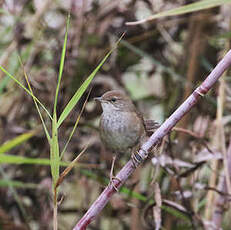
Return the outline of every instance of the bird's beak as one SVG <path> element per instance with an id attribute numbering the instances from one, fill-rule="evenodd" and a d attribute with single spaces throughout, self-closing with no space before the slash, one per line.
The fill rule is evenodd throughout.
<path id="1" fill-rule="evenodd" d="M 101 102 L 102 101 L 102 97 L 95 97 L 94 100 L 97 101 Z"/>

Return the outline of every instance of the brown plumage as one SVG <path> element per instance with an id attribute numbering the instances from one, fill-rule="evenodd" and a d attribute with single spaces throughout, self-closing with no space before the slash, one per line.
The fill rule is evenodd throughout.
<path id="1" fill-rule="evenodd" d="M 128 150 L 135 148 L 139 146 L 147 139 L 148 132 L 152 131 L 157 128 L 157 123 L 152 120 L 148 120 L 144 121 L 143 116 L 139 113 L 137 111 L 134 105 L 131 100 L 126 94 L 121 91 L 117 90 L 113 90 L 105 93 L 102 97 L 96 98 L 101 104 L 103 111 L 100 121 L 100 135 L 102 140 L 105 145 L 111 149 L 116 152 L 128 152 Z"/>

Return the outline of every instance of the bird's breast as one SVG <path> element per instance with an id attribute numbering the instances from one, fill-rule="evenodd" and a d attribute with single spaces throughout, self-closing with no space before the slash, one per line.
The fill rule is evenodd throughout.
<path id="1" fill-rule="evenodd" d="M 139 117 L 137 116 L 135 112 L 127 112 L 115 111 L 117 112 L 107 113 L 103 113 L 101 117 L 100 124 L 100 130 L 101 138 L 106 145 L 113 150 L 120 152 L 121 151 L 125 151 L 133 147 L 138 143 L 141 136 L 142 134 L 143 136 L 144 130 L 143 123 L 141 122 Z"/>

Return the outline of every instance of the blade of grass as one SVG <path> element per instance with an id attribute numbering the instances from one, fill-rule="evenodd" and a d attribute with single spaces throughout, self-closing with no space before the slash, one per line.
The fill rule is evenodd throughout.
<path id="1" fill-rule="evenodd" d="M 1 66 L 0 65 L 0 70 L 2 71 L 9 77 L 13 80 L 23 89 L 35 100 L 36 100 L 38 104 L 42 107 L 47 114 L 52 121 L 52 118 L 50 114 L 43 104 L 32 94 L 31 93 L 24 85 L 13 76 L 6 70 Z"/>
<path id="2" fill-rule="evenodd" d="M 1 179 L 0 182 L 0 187 L 9 187 L 9 185 L 16 188 L 31 189 L 36 189 L 38 188 L 38 184 L 30 183 L 25 183 L 20 181 L 12 180 L 5 179 Z"/>
<path id="3" fill-rule="evenodd" d="M 204 1 L 200 1 L 176 8 L 162 12 L 159 13 L 151 16 L 145 19 L 138 21 L 134 22 L 130 22 L 124 23 L 127 25 L 136 25 L 144 23 L 161 17 L 172 16 L 180 15 L 206 9 L 215 7 L 219 6 L 223 4 L 231 3 L 231 0 L 202 0 Z"/>
<path id="4" fill-rule="evenodd" d="M 52 137 L 50 150 L 51 170 L 52 177 L 53 183 L 53 185 L 55 185 L 58 179 L 59 175 L 59 169 L 60 163 L 59 152 L 58 135 L 57 124 L 57 120 L 56 113 L 54 113 L 54 115 L 52 123 Z"/>
<path id="5" fill-rule="evenodd" d="M 18 56 L 19 61 L 23 69 L 24 75 L 25 78 L 30 91 L 30 92 L 34 97 L 33 97 L 32 97 L 36 108 L 38 113 L 43 126 L 44 131 L 45 131 L 46 136 L 49 143 L 49 144 L 51 143 L 51 139 L 48 131 L 43 118 L 40 110 L 36 100 L 34 98 L 36 96 L 34 96 L 33 91 L 31 86 L 26 72 L 20 56 Z"/>
<path id="6" fill-rule="evenodd" d="M 58 120 L 58 127 L 59 127 L 72 110 L 79 100 L 91 82 L 98 71 L 110 55 L 116 48 L 118 44 L 124 35 L 125 34 L 123 34 L 116 43 L 114 47 L 109 51 L 100 63 L 90 75 L 84 82 L 77 91 L 68 103 L 64 109 Z"/>
<path id="7" fill-rule="evenodd" d="M 57 230 L 57 193 L 58 195 L 55 185 L 56 184 L 59 177 L 59 172 L 60 162 L 59 153 L 58 134 L 57 117 L 56 110 L 60 85 L 64 66 L 64 64 L 66 49 L 67 40 L 68 30 L 70 19 L 70 14 L 69 14 L 67 19 L 65 36 L 63 45 L 61 57 L 59 68 L 59 73 L 54 102 L 53 114 L 52 127 L 52 136 L 50 156 L 51 162 L 51 169 L 53 186 L 54 192 L 53 205 L 53 230 Z"/>
<path id="8" fill-rule="evenodd" d="M 161 208 L 162 209 L 165 211 L 169 214 L 175 217 L 176 218 L 182 219 L 182 220 L 186 221 L 190 221 L 189 215 L 188 217 L 186 214 L 185 214 L 176 209 L 175 209 L 172 207 L 166 205 L 162 205 Z"/>
<path id="9" fill-rule="evenodd" d="M 4 65 L 4 64 L 7 59 L 8 72 L 13 73 L 16 75 L 19 71 L 20 63 L 18 63 L 16 59 L 17 59 L 19 54 L 16 48 L 17 44 L 17 42 L 16 41 L 12 41 L 11 43 L 6 49 L 0 59 L 0 65 Z M 20 53 L 21 58 L 22 56 L 22 60 L 28 60 L 29 57 L 34 47 L 34 44 L 32 40 L 25 48 L 25 50 L 23 49 Z M 11 79 L 6 75 L 1 81 L 0 91 L 0 95 L 3 94 L 4 94 L 4 89 L 7 87 L 8 83 Z M 8 32 L 6 31 L 2 31 L 4 32 L 0 33 L 0 37 L 2 38 L 1 34 L 2 35 L 4 35 L 8 33 L 13 29 L 11 28 Z"/>
<path id="10" fill-rule="evenodd" d="M 34 130 L 33 130 L 22 134 L 6 142 L 0 146 L 0 154 L 6 153 L 6 152 L 19 145 L 26 141 L 35 135 L 38 131 L 38 129 Z"/>
<path id="11" fill-rule="evenodd" d="M 59 177 L 60 164 L 59 151 L 58 135 L 57 118 L 56 111 L 55 108 L 53 113 L 52 128 L 52 137 L 50 149 L 51 168 L 52 179 L 53 189 L 53 230 L 57 230 L 58 228 L 57 216 L 58 210 L 58 204 L 57 200 L 58 192 L 55 187 L 55 183 L 56 184 Z"/>
<path id="12" fill-rule="evenodd" d="M 20 156 L 11 155 L 5 154 L 1 154 L 0 157 L 0 164 L 27 164 L 44 165 L 51 165 L 51 163 L 50 159 L 42 158 L 32 158 Z M 60 165 L 62 166 L 66 166 L 70 163 L 64 162 L 60 162 Z"/>
<path id="13" fill-rule="evenodd" d="M 51 172 L 52 176 L 53 192 L 53 230 L 57 230 L 58 228 L 57 216 L 58 214 L 58 201 L 57 203 L 58 192 L 55 187 L 59 177 L 60 164 L 59 151 L 58 134 L 57 119 L 56 110 L 54 110 L 52 124 L 52 136 L 50 156 L 51 162 Z"/>
<path id="14" fill-rule="evenodd" d="M 90 90 L 84 103 L 84 105 L 83 105 L 79 115 L 78 116 L 74 126 L 65 145 L 62 152 L 60 156 L 60 158 L 61 160 L 63 156 L 70 141 L 78 125 L 80 119 L 85 107 L 89 97 L 91 90 Z"/>
<path id="15" fill-rule="evenodd" d="M 53 186 L 54 193 L 53 196 L 53 230 L 57 230 L 58 227 L 57 222 L 57 199 L 58 191 L 57 191 L 55 186 L 59 177 L 59 172 L 60 162 L 59 151 L 58 134 L 57 115 L 56 110 L 57 104 L 60 85 L 64 66 L 65 55 L 66 51 L 67 38 L 68 34 L 68 30 L 70 19 L 70 15 L 69 13 L 66 23 L 66 29 L 64 41 L 62 51 L 59 68 L 59 72 L 58 81 L 55 94 L 53 111 L 52 128 L 52 138 L 50 144 L 50 152 L 51 166 L 51 170 Z"/>
<path id="16" fill-rule="evenodd" d="M 11 155 L 5 154 L 1 154 L 0 157 L 0 164 L 28 164 L 50 166 L 51 164 L 51 163 L 50 159 L 42 158 L 32 158 L 20 156 Z M 94 164 L 78 163 L 77 167 L 82 168 L 97 168 L 100 166 L 96 164 Z M 60 161 L 60 166 L 67 166 L 72 162 L 68 162 Z"/>
<path id="17" fill-rule="evenodd" d="M 66 52 L 66 48 L 68 35 L 68 31 L 70 22 L 70 15 L 69 13 L 67 19 L 66 24 L 66 28 L 64 40 L 63 45 L 61 57 L 60 61 L 59 70 L 58 83 L 56 89 L 54 105 L 54 110 L 56 110 L 57 103 L 59 90 L 62 76 L 64 65 L 65 56 Z"/>

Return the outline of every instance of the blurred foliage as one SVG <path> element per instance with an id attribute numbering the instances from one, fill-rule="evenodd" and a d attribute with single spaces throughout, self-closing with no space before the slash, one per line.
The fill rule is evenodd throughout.
<path id="1" fill-rule="evenodd" d="M 59 131 L 58 140 L 60 149 L 64 148 L 91 88 L 90 96 L 77 128 L 63 157 L 61 172 L 65 163 L 72 161 L 81 150 L 88 144 L 88 148 L 82 158 L 79 167 L 75 167 L 60 186 L 60 196 L 66 197 L 59 206 L 58 217 L 59 229 L 71 229 L 100 193 L 108 180 L 111 164 L 112 154 L 102 146 L 98 133 L 98 125 L 101 109 L 92 99 L 111 89 L 123 89 L 131 96 L 140 112 L 147 118 L 163 122 L 202 81 L 229 48 L 230 32 L 230 4 L 220 5 L 231 1 L 203 1 L 204 7 L 218 6 L 207 10 L 184 14 L 157 19 L 135 26 L 128 26 L 124 23 L 140 20 L 154 16 L 160 12 L 168 13 L 186 4 L 202 4 L 197 1 L 169 1 L 165 0 L 153 1 L 70 0 L 63 1 L 40 0 L 0 1 L 0 65 L 19 81 L 26 85 L 23 70 L 18 59 L 20 54 L 34 94 L 48 110 L 52 114 L 59 70 L 65 32 L 66 16 L 70 13 L 70 23 L 67 41 L 65 45 L 66 54 L 57 103 L 57 119 L 65 110 L 65 119 L 58 120 Z M 203 229 L 213 223 L 213 214 L 221 194 L 227 194 L 218 185 L 223 177 L 223 146 L 227 147 L 230 136 L 230 101 L 231 91 L 228 82 L 231 78 L 227 72 L 224 83 L 219 83 L 178 125 L 181 129 L 175 129 L 162 143 L 151 157 L 113 198 L 96 222 L 92 222 L 90 229 L 110 230 L 117 229 L 154 229 L 153 208 L 155 204 L 153 181 L 158 182 L 161 190 L 162 201 L 161 222 L 164 229 Z M 40 128 L 41 122 L 31 97 L 4 73 L 0 71 L 0 148 L 4 153 L 0 155 L 1 178 L 0 185 L 0 228 L 7 229 L 2 223 L 11 224 L 11 229 L 34 229 L 52 229 L 52 187 L 49 156 L 49 144 L 44 133 Z M 70 105 L 71 109 L 67 111 L 67 104 L 83 83 L 87 86 L 93 78 L 91 74 L 97 67 L 101 67 L 85 93 Z M 114 46 L 123 32 L 127 32 L 119 46 L 102 66 L 100 62 Z M 229 229 L 230 211 L 222 211 L 222 229 Z M 130 156 L 119 156 L 116 161 L 115 171 L 119 170 Z M 50 118 L 45 118 L 44 123 L 51 134 Z M 221 97 L 220 86 L 224 84 L 225 96 Z M 210 184 L 215 171 L 215 184 Z M 44 118 L 47 113 L 41 109 L 41 113 Z M 188 5 L 186 10 L 193 6 Z"/>

